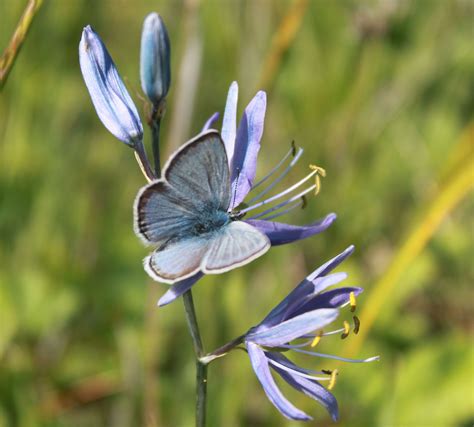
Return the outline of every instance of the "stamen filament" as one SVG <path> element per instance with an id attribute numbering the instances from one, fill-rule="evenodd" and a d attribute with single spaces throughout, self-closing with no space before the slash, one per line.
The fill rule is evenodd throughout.
<path id="1" fill-rule="evenodd" d="M 278 367 L 281 369 L 293 374 L 306 378 L 318 381 L 330 381 L 330 378 L 326 377 L 319 377 L 303 373 L 299 371 L 289 368 L 286 366 L 277 362 L 272 359 L 268 359 L 269 363 L 273 364 L 273 365 Z"/>
<path id="2" fill-rule="evenodd" d="M 270 220 L 284 215 L 299 207 L 304 205 L 303 198 L 299 202 L 295 203 L 288 208 L 272 215 L 266 216 L 262 219 L 269 220 Z M 254 219 L 262 216 L 260 213 L 259 215 L 252 217 L 248 218 L 250 219 Z"/>
<path id="3" fill-rule="evenodd" d="M 315 352 L 307 350 L 298 349 L 294 349 L 295 352 L 298 352 L 303 354 L 307 354 L 312 356 L 332 359 L 337 360 L 344 362 L 357 363 L 367 363 L 380 360 L 380 356 L 376 356 L 365 359 L 351 359 L 328 354 Z"/>
<path id="4" fill-rule="evenodd" d="M 243 214 L 247 212 L 258 208 L 262 206 L 280 198 L 293 191 L 302 185 L 317 173 L 316 171 L 313 171 L 304 178 L 292 186 L 285 190 L 271 197 L 253 205 L 246 208 L 240 211 L 240 214 Z M 294 197 L 300 197 L 310 191 L 316 188 L 316 184 L 314 184 L 305 191 Z M 292 199 L 295 200 L 295 198 Z"/>
<path id="5" fill-rule="evenodd" d="M 265 215 L 281 208 L 301 198 L 306 194 L 311 191 L 316 186 L 312 185 L 314 186 L 309 187 L 305 190 L 290 198 L 278 204 L 273 207 L 266 210 L 258 214 L 251 219 L 253 219 Z M 240 212 L 241 213 L 245 212 L 244 211 L 244 210 Z M 302 204 L 302 201 L 300 201 L 300 204 Z M 263 203 L 265 202 L 260 202 Z"/>
<path id="6" fill-rule="evenodd" d="M 283 180 L 298 161 L 303 153 L 303 149 L 299 148 L 295 156 L 290 163 L 280 175 L 267 187 L 251 199 L 250 199 L 248 203 L 252 203 L 258 200 L 273 189 L 277 184 Z M 254 189 L 260 182 L 252 188 Z"/>
<path id="7" fill-rule="evenodd" d="M 312 340 L 308 340 L 310 341 L 305 341 L 304 343 L 296 344 L 287 344 L 278 346 L 286 349 L 303 348 L 306 347 L 311 344 Z"/>
<path id="8" fill-rule="evenodd" d="M 322 337 L 327 336 L 339 334 L 346 331 L 346 328 L 344 327 L 331 331 L 325 332 L 322 335 Z M 315 335 L 310 334 L 300 337 L 303 338 L 310 338 L 314 339 L 315 337 Z M 356 319 L 358 320 L 354 320 L 354 328 L 358 327 L 356 322 L 359 321 L 359 326 L 360 324 L 360 322 L 358 318 Z"/>
<path id="9" fill-rule="evenodd" d="M 271 177 L 284 163 L 291 155 L 295 156 L 297 154 L 296 149 L 292 142 L 292 146 L 290 149 L 285 155 L 278 163 L 267 175 L 262 178 L 256 183 L 253 185 L 252 189 L 254 189 L 262 184 L 267 181 L 267 179 Z"/>

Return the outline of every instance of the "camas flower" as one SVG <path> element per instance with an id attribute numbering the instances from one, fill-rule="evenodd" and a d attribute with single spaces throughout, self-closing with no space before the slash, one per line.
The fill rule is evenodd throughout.
<path id="1" fill-rule="evenodd" d="M 244 223 L 261 232 L 272 246 L 289 243 L 320 233 L 332 224 L 336 217 L 333 212 L 321 220 L 302 226 L 296 226 L 271 220 L 283 215 L 305 203 L 304 196 L 319 189 L 318 173 L 322 172 L 320 168 L 315 168 L 302 180 L 275 195 L 269 196 L 271 192 L 287 175 L 301 157 L 303 150 L 291 148 L 274 169 L 263 178 L 255 182 L 257 158 L 263 133 L 266 104 L 266 93 L 260 90 L 246 108 L 240 123 L 237 128 L 237 109 L 238 87 L 236 81 L 230 86 L 225 109 L 221 134 L 227 157 L 229 172 L 231 200 L 226 213 L 232 221 Z M 173 301 L 192 287 L 204 274 L 202 270 L 191 276 L 173 284 L 158 303 L 161 307 Z M 142 200 L 149 197 L 153 183 L 149 185 L 150 192 L 143 188 L 137 197 L 135 213 L 137 234 L 142 235 L 140 228 L 143 223 Z M 153 254 L 145 259 L 145 268 L 152 278 L 158 281 L 162 281 L 153 266 L 155 253 L 160 252 L 159 248 Z M 204 126 L 203 131 L 207 132 L 219 115 L 214 114 Z M 255 194 L 248 201 L 245 197 L 251 192 Z M 306 189 L 298 190 L 306 184 Z M 268 185 L 261 189 L 264 184 Z M 159 209 L 157 204 L 154 208 Z"/>
<path id="2" fill-rule="evenodd" d="M 336 399 L 329 390 L 334 386 L 337 370 L 331 371 L 326 370 L 316 371 L 299 367 L 285 356 L 282 352 L 293 352 L 302 353 L 321 358 L 326 358 L 349 362 L 369 362 L 378 360 L 378 356 L 362 360 L 348 359 L 328 354 L 316 352 L 311 349 L 328 336 L 340 335 L 344 338 L 349 334 L 351 326 L 345 320 L 343 328 L 322 332 L 324 328 L 334 321 L 339 316 L 339 308 L 351 304 L 351 311 L 355 310 L 356 296 L 363 291 L 359 287 L 337 287 L 330 290 L 326 288 L 337 284 L 346 278 L 346 273 L 329 273 L 354 251 L 352 246 L 320 267 L 307 277 L 279 304 L 268 314 L 262 322 L 248 331 L 244 339 L 245 345 L 253 368 L 268 398 L 281 413 L 289 419 L 306 421 L 313 419 L 296 407 L 284 397 L 273 378 L 271 369 L 295 389 L 316 400 L 329 412 L 335 422 L 338 418 L 338 407 Z M 358 332 L 359 320 L 354 316 L 354 333 Z M 329 381 L 328 389 L 321 385 L 324 381 Z M 304 340 L 296 343 L 295 340 Z"/>
<path id="3" fill-rule="evenodd" d="M 98 116 L 106 128 L 117 138 L 126 144 L 136 149 L 139 144 L 141 148 L 143 133 L 143 128 L 136 108 L 122 80 L 110 55 L 100 38 L 91 27 L 87 26 L 83 31 L 79 47 L 79 57 L 82 74 Z"/>

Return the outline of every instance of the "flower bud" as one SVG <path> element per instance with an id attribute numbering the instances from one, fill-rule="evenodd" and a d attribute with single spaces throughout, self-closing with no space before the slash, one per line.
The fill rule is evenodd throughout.
<path id="1" fill-rule="evenodd" d="M 171 76 L 170 71 L 170 44 L 166 28 L 162 19 L 157 13 L 151 13 L 145 18 L 143 26 L 141 42 L 140 67 L 141 86 L 144 92 L 156 108 L 166 96 L 169 89 Z"/>
<path id="2" fill-rule="evenodd" d="M 143 128 L 136 108 L 105 46 L 99 37 L 88 25 L 83 31 L 79 47 L 79 53 L 80 65 L 84 80 L 90 94 L 93 104 L 100 119 L 104 125 L 113 135 L 126 144 L 134 148 L 143 138 Z"/>

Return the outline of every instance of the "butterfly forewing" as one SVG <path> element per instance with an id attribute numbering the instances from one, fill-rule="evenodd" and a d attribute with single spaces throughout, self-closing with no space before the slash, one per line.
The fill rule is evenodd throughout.
<path id="1" fill-rule="evenodd" d="M 226 211 L 230 203 L 230 181 L 227 157 L 224 145 L 217 131 L 210 131 L 194 139 L 179 150 L 168 162 L 164 175 L 169 184 L 185 198 L 195 200 L 196 208 L 200 209 L 203 204 L 212 204 L 215 208 Z"/>
<path id="2" fill-rule="evenodd" d="M 209 249 L 202 263 L 202 271 L 209 274 L 221 273 L 250 262 L 264 253 L 270 248 L 270 241 L 264 234 L 252 226 L 240 221 L 235 221 L 223 228 L 214 238 L 211 242 Z"/>
<path id="3" fill-rule="evenodd" d="M 175 240 L 192 232 L 195 224 L 195 207 L 192 201 L 184 199 L 181 194 L 172 189 L 165 181 L 156 181 L 143 188 L 137 197 L 135 204 L 135 228 L 138 235 L 143 238 L 146 242 L 161 245 L 171 240 Z"/>
<path id="4" fill-rule="evenodd" d="M 163 244 L 168 242 L 192 237 L 195 231 L 203 211 L 227 210 L 230 203 L 230 188 L 227 158 L 223 142 L 216 131 L 210 131 L 190 141 L 173 155 L 164 170 L 164 178 L 145 186 L 139 193 L 136 199 L 134 208 L 136 233 L 147 243 Z"/>

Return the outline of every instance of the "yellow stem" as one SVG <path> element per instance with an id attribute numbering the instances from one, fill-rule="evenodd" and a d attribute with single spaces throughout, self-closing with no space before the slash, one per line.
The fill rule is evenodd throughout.
<path id="1" fill-rule="evenodd" d="M 9 44 L 0 58 L 0 90 L 5 84 L 8 76 L 13 66 L 15 60 L 28 33 L 34 17 L 41 6 L 44 0 L 29 0 L 27 5 L 11 39 Z"/>

